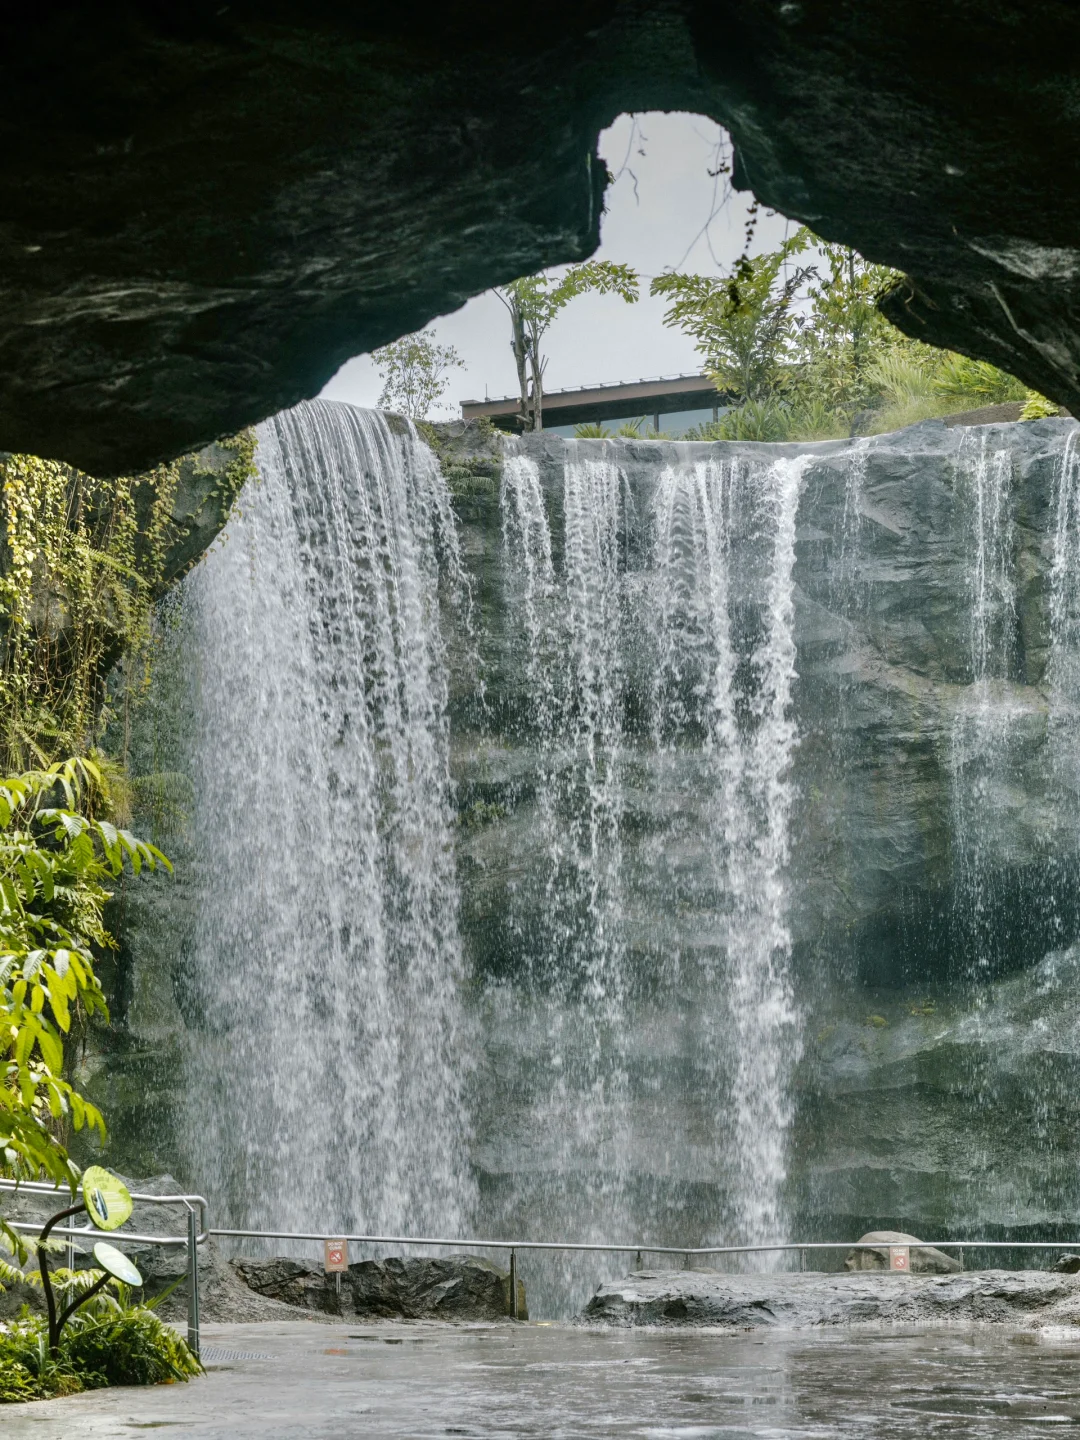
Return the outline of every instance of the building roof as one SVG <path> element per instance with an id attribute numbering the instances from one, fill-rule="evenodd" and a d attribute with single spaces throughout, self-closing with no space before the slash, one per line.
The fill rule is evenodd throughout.
<path id="1" fill-rule="evenodd" d="M 658 377 L 644 380 L 587 386 L 543 394 L 543 415 L 548 424 L 571 425 L 713 407 L 726 402 L 727 398 L 706 374 Z M 495 399 L 461 401 L 462 419 L 489 417 L 498 428 L 515 430 L 519 404 L 518 396 Z"/>

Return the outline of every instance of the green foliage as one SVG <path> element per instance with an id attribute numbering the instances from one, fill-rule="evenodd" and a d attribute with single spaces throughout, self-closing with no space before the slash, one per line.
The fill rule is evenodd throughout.
<path id="1" fill-rule="evenodd" d="M 88 1128 L 105 1135 L 101 1113 L 80 1095 L 64 1074 L 64 1040 L 75 1025 L 96 1013 L 107 1019 L 107 1005 L 94 969 L 94 953 L 114 946 L 103 922 L 104 905 L 112 897 L 108 884 L 125 870 L 172 868 L 161 852 L 95 814 L 102 800 L 102 771 L 90 760 L 69 760 L 46 769 L 0 779 L 0 1036 L 0 1173 L 10 1178 L 48 1178 L 73 1189 L 79 1175 L 63 1144 L 66 1130 Z M 0 1220 L 0 1232 L 14 1248 L 17 1238 Z"/>
<path id="2" fill-rule="evenodd" d="M 1025 403 L 1020 416 L 1021 421 L 1027 421 L 1058 416 L 1060 412 L 1057 405 L 1034 390 L 1027 390 L 1025 398 Z"/>
<path id="3" fill-rule="evenodd" d="M 603 424 L 596 422 L 588 422 L 574 426 L 574 439 L 601 439 L 610 438 L 612 432 Z"/>
<path id="4" fill-rule="evenodd" d="M 780 441 L 788 438 L 791 426 L 789 408 L 780 400 L 767 398 L 762 400 L 749 399 L 744 404 L 729 411 L 715 426 L 716 438 L 729 440 Z"/>
<path id="5" fill-rule="evenodd" d="M 421 420 L 416 425 L 417 432 L 434 453 L 452 496 L 457 500 L 469 500 L 481 497 L 489 497 L 497 493 L 501 465 L 500 452 L 495 442 L 486 453 L 466 454 L 454 447 L 446 431 Z M 479 435 L 482 440 L 494 442 L 498 432 L 488 417 L 481 417 L 468 423 L 464 428 Z"/>
<path id="6" fill-rule="evenodd" d="M 447 371 L 463 367 L 464 363 L 453 346 L 438 344 L 433 336 L 417 333 L 402 338 L 372 353 L 384 385 L 379 398 L 380 407 L 402 414 L 414 420 L 426 419 L 432 407 L 446 393 L 450 383 Z"/>
<path id="7" fill-rule="evenodd" d="M 64 755 L 89 752 L 102 730 L 106 675 L 120 655 L 147 656 L 151 648 L 153 606 L 165 589 L 167 559 L 188 532 L 174 514 L 183 460 L 177 460 L 139 476 L 100 480 L 60 463 L 24 454 L 0 456 L 0 711 L 0 772 L 46 766 Z M 230 458 L 204 501 L 225 517 L 254 469 L 255 433 L 248 431 L 216 443 Z M 191 458 L 196 475 L 210 473 Z"/>
<path id="8" fill-rule="evenodd" d="M 895 329 L 878 310 L 877 299 L 903 279 L 898 273 L 865 260 L 849 247 L 830 245 L 803 228 L 775 251 L 751 260 L 744 256 L 730 278 L 672 274 L 656 278 L 651 290 L 670 299 L 664 323 L 680 328 L 693 339 L 709 374 L 740 403 L 719 421 L 696 429 L 691 438 L 765 440 L 837 438 L 854 433 L 874 433 L 965 409 L 1025 398 L 1023 384 L 991 365 L 912 341 Z M 814 263 L 794 263 L 808 251 Z"/>
<path id="9" fill-rule="evenodd" d="M 1022 382 L 987 362 L 951 352 L 937 352 L 939 357 L 934 377 L 934 386 L 936 393 L 947 399 L 967 404 L 971 409 L 983 405 L 1025 401 L 1029 392 Z"/>
<path id="10" fill-rule="evenodd" d="M 145 634 L 151 601 L 146 576 L 162 552 L 178 476 L 176 467 L 161 467 L 146 479 L 95 480 L 59 463 L 24 455 L 9 455 L 0 460 L 6 548 L 0 560 L 0 713 L 3 717 L 0 745 L 5 768 L 47 763 L 58 754 L 86 749 L 101 696 L 102 671 L 120 636 L 131 642 Z"/>
<path id="11" fill-rule="evenodd" d="M 753 259 L 742 256 L 731 278 L 669 273 L 654 278 L 650 291 L 669 300 L 664 323 L 691 336 L 707 370 L 721 390 L 732 392 L 743 400 L 761 402 L 774 397 L 785 387 L 794 355 L 794 340 L 797 329 L 793 307 L 798 291 L 809 273 L 807 267 L 787 267 L 792 258 L 806 247 L 808 232 L 800 230 L 776 251 Z"/>
<path id="12" fill-rule="evenodd" d="M 585 293 L 612 294 L 629 304 L 638 301 L 638 274 L 628 265 L 605 261 L 588 261 L 571 267 L 561 278 L 541 274 L 523 277 L 496 291 L 510 315 L 512 332 L 511 343 L 518 375 L 520 401 L 519 422 L 524 430 L 542 429 L 543 378 L 547 362 L 541 348 L 543 339 L 556 317 L 572 300 Z"/>
<path id="13" fill-rule="evenodd" d="M 25 1313 L 17 1320 L 0 1326 L 0 1402 L 29 1400 L 115 1385 L 147 1385 L 185 1381 L 204 1372 L 183 1339 L 145 1306 L 132 1305 L 129 1293 L 117 1285 L 111 1294 L 103 1290 L 69 1321 L 56 1354 L 50 1350 L 45 1319 Z M 96 1281 L 100 1272 L 84 1272 Z"/>

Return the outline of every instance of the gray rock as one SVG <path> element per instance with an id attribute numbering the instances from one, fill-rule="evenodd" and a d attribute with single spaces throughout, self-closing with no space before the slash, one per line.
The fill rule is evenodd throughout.
<path id="1" fill-rule="evenodd" d="M 140 0 L 125 7 L 66 7 L 58 25 L 51 7 L 21 7 L 5 52 L 5 90 L 13 98 L 0 165 L 4 201 L 6 294 L 0 316 L 0 444 L 113 472 L 136 469 L 316 393 L 340 362 L 418 328 L 509 276 L 588 256 L 597 244 L 605 170 L 593 154 L 601 117 L 663 105 L 710 115 L 736 134 L 738 187 L 913 277 L 886 301 L 891 316 L 924 339 L 989 358 L 1071 405 L 1077 401 L 1075 188 L 1047 158 L 1045 136 L 1067 157 L 1078 141 L 1071 60 L 1080 41 L 1074 8 L 1002 0 L 990 9 L 865 0 L 860 6 L 715 5 L 697 0 L 639 11 L 611 0 L 558 12 L 523 47 L 496 7 L 444 10 L 422 31 L 417 6 L 384 7 L 376 26 L 358 25 L 355 5 L 278 3 L 270 26 L 262 6 L 184 6 L 176 13 Z M 942 56 L 978 55 L 979 86 L 942 83 Z M 47 84 L 54 97 L 45 131 L 32 100 Z M 100 76 L 108 69 L 108 104 L 100 105 Z"/>
<path id="2" fill-rule="evenodd" d="M 1074 1275 L 1080 1272 L 1080 1255 L 1065 1253 L 1060 1256 L 1051 1268 L 1053 1273 L 1057 1273 Z"/>
<path id="3" fill-rule="evenodd" d="M 936 1248 L 922 1245 L 916 1237 L 897 1231 L 883 1230 L 869 1232 L 860 1237 L 860 1245 L 878 1241 L 883 1242 L 882 1247 L 870 1250 L 852 1249 L 844 1260 L 847 1271 L 879 1271 L 891 1269 L 890 1246 L 909 1246 L 909 1268 L 907 1274 L 947 1274 L 960 1272 L 962 1267 L 958 1260 Z"/>
<path id="4" fill-rule="evenodd" d="M 245 1284 L 261 1296 L 301 1309 L 328 1315 L 354 1314 L 358 1317 L 488 1321 L 506 1318 L 510 1312 L 509 1273 L 488 1261 L 472 1257 L 420 1257 L 360 1261 L 351 1265 L 339 1289 L 335 1278 L 314 1265 L 285 1258 L 232 1260 L 232 1270 Z M 518 1280 L 519 1319 L 528 1319 L 524 1284 Z"/>
<path id="5" fill-rule="evenodd" d="M 341 1315 L 343 1311 L 340 1292 L 333 1275 L 327 1275 L 322 1268 L 283 1257 L 266 1259 L 237 1258 L 231 1262 L 232 1269 L 249 1288 L 261 1295 L 301 1309 L 318 1311 L 330 1315 Z"/>
<path id="6" fill-rule="evenodd" d="M 349 1267 L 356 1315 L 457 1320 L 495 1320 L 510 1314 L 510 1274 L 487 1260 L 470 1257 L 365 1260 Z M 528 1319 L 524 1283 L 518 1280 L 518 1313 L 520 1319 Z"/>
<path id="7" fill-rule="evenodd" d="M 924 1324 L 979 1321 L 1023 1326 L 1074 1323 L 1080 1300 L 1080 1278 L 1037 1271 L 984 1271 L 951 1276 L 852 1273 L 828 1274 L 721 1275 L 714 1272 L 669 1272 L 643 1271 L 600 1287 L 579 1318 L 577 1323 L 623 1327 L 705 1325 L 729 1329 L 749 1329 L 768 1326 L 791 1329 L 868 1324 Z"/>

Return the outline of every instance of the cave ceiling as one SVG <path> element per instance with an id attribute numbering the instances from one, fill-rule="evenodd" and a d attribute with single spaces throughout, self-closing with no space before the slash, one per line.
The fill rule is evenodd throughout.
<path id="1" fill-rule="evenodd" d="M 58 457 L 100 473 L 143 468 L 317 393 L 337 367 L 516 275 L 589 255 L 597 244 L 606 175 L 595 155 L 597 134 L 621 112 L 680 108 L 714 117 L 735 137 L 737 183 L 763 202 L 911 277 L 888 312 L 910 334 L 992 360 L 1065 405 L 1080 410 L 1080 12 L 1073 4 L 894 0 L 685 0 L 660 6 L 591 0 L 515 8 L 482 0 L 429 7 L 331 2 L 45 4 L 6 10 L 0 77 L 0 447 Z"/>

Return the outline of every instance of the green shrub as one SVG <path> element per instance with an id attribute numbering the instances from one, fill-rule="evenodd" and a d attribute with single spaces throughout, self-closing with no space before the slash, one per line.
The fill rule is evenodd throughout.
<path id="1" fill-rule="evenodd" d="M 1058 405 L 1034 390 L 1028 390 L 1026 394 L 1025 403 L 1019 419 L 1024 421 L 1056 417 L 1060 414 Z"/>
<path id="2" fill-rule="evenodd" d="M 99 1385 L 146 1385 L 182 1381 L 202 1373 L 201 1367 L 184 1340 L 149 1309 L 137 1306 L 117 1314 L 76 1316 L 68 1323 L 61 1341 L 61 1356 L 89 1389 Z"/>
<path id="3" fill-rule="evenodd" d="M 89 1314 L 76 1314 L 64 1328 L 57 1357 L 50 1356 L 46 1320 L 24 1311 L 19 1319 L 0 1327 L 0 1403 L 30 1400 L 116 1385 L 146 1385 L 184 1381 L 203 1372 L 201 1366 L 181 1336 L 161 1321 L 151 1309 L 132 1305 L 123 1298 L 108 1297 L 96 1305 L 92 1301 Z"/>
<path id="4" fill-rule="evenodd" d="M 0 1333 L 0 1403 L 14 1403 L 43 1398 L 49 1394 L 31 1372 L 16 1359 L 4 1353 L 3 1337 Z"/>

